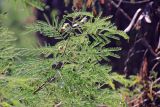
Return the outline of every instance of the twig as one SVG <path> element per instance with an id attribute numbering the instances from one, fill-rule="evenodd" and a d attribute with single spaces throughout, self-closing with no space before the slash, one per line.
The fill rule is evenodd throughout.
<path id="1" fill-rule="evenodd" d="M 152 0 L 145 0 L 132 2 L 124 0 L 122 2 L 122 3 L 135 4 L 140 4 L 150 2 Z M 121 0 L 117 0 L 115 1 L 119 1 Z"/>
<path id="2" fill-rule="evenodd" d="M 154 66 L 153 66 L 151 71 L 155 71 L 154 70 L 160 63 L 160 62 L 156 62 L 158 63 L 154 64 Z"/>
<path id="3" fill-rule="evenodd" d="M 148 99 L 144 99 L 144 100 L 140 102 L 140 103 L 133 106 L 131 107 L 140 107 L 140 104 L 142 104 L 147 101 L 148 101 Z"/>
<path id="4" fill-rule="evenodd" d="M 62 102 L 60 102 L 53 107 L 60 107 L 62 104 Z"/>
<path id="5" fill-rule="evenodd" d="M 160 82 L 160 77 L 156 79 L 152 84 L 154 84 L 158 82 L 159 80 Z"/>
<path id="6" fill-rule="evenodd" d="M 141 92 L 143 93 L 139 93 L 141 94 L 137 96 L 137 97 L 132 100 L 126 103 L 128 104 L 128 105 L 135 102 L 136 101 L 143 96 L 144 92 Z"/>
<path id="7" fill-rule="evenodd" d="M 160 94 L 160 90 L 156 92 L 156 95 Z"/>
<path id="8" fill-rule="evenodd" d="M 117 6 L 120 7 L 120 6 L 123 1 L 124 0 L 119 0 L 119 2 Z"/>
<path id="9" fill-rule="evenodd" d="M 130 23 L 126 29 L 123 31 L 126 32 L 126 33 L 130 31 L 133 26 L 138 15 L 141 11 L 141 9 L 139 8 L 134 15 Z"/>
<path id="10" fill-rule="evenodd" d="M 149 50 L 154 57 L 157 57 L 156 53 L 154 51 L 151 46 L 145 38 L 143 38 L 141 39 L 144 46 L 149 49 Z M 145 34 L 144 33 L 144 35 L 145 35 Z"/>
<path id="11" fill-rule="evenodd" d="M 129 21 L 131 21 L 131 17 L 121 8 L 113 1 L 111 0 L 108 1 L 121 12 Z"/>
<path id="12" fill-rule="evenodd" d="M 151 83 L 150 88 L 150 94 L 152 91 L 154 83 L 155 84 L 159 81 L 160 81 L 160 77 L 156 79 L 156 80 Z"/>
<path id="13" fill-rule="evenodd" d="M 159 31 L 160 27 L 160 22 L 158 22 L 156 29 L 156 33 L 160 32 Z M 160 48 L 160 35 L 159 38 L 158 44 L 156 50 L 157 53 Z M 159 34 L 157 34 L 157 35 L 158 35 Z"/>
<path id="14" fill-rule="evenodd" d="M 34 91 L 33 94 L 35 94 L 42 89 L 43 89 L 44 86 L 48 83 L 50 83 L 55 80 L 55 76 L 52 77 L 47 80 Z"/>

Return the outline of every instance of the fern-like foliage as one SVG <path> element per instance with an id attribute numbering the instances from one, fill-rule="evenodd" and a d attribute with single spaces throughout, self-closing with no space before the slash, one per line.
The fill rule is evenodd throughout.
<path id="1" fill-rule="evenodd" d="M 64 22 L 63 20 L 59 26 L 57 22 L 52 25 L 49 25 L 44 22 L 38 22 L 27 28 L 31 31 L 38 31 L 46 36 L 51 37 L 61 38 L 62 40 L 54 46 L 49 46 L 32 49 L 20 48 L 14 47 L 13 43 L 16 39 L 12 37 L 10 32 L 7 29 L 1 28 L 0 33 L 0 40 L 4 40 L 0 44 L 1 48 L 0 55 L 0 88 L 0 104 L 2 107 L 9 106 L 13 106 L 20 107 L 24 106 L 28 107 L 51 107 L 59 104 L 65 107 L 94 107 L 102 104 L 113 107 L 123 107 L 126 105 L 124 99 L 123 93 L 121 93 L 121 90 L 116 90 L 115 86 L 114 81 L 120 82 L 123 86 L 128 86 L 132 82 L 124 78 L 124 76 L 111 72 L 112 68 L 109 64 L 103 65 L 99 63 L 102 59 L 109 60 L 109 57 L 119 57 L 115 52 L 121 49 L 118 47 L 105 47 L 113 40 L 119 40 L 119 38 L 116 34 L 126 39 L 129 37 L 121 31 L 118 31 L 114 25 L 110 22 L 108 18 L 101 18 L 99 17 L 93 18 L 91 13 L 86 12 L 74 13 L 65 16 L 65 20 L 70 22 L 68 27 L 63 27 Z M 48 58 L 49 55 L 52 55 L 52 58 Z M 106 85 L 108 86 L 103 89 L 102 87 Z M 83 18 L 87 19 L 84 23 Z"/>
<path id="2" fill-rule="evenodd" d="M 46 23 L 47 22 L 37 21 L 38 22 L 34 24 L 31 26 L 26 27 L 30 29 L 30 31 L 34 32 L 32 31 L 37 32 L 38 32 L 38 31 L 45 36 L 52 37 L 58 37 L 60 34 L 59 30 L 57 30 L 59 29 L 55 27 Z"/>

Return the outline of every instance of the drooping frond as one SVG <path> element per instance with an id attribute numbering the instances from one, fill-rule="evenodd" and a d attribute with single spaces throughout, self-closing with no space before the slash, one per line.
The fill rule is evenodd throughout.
<path id="1" fill-rule="evenodd" d="M 54 27 L 55 26 L 50 25 L 45 22 L 39 21 L 36 22 L 36 23 L 32 25 L 27 27 L 29 31 L 39 32 L 45 36 L 52 37 L 56 37 L 60 35 L 59 29 Z"/>

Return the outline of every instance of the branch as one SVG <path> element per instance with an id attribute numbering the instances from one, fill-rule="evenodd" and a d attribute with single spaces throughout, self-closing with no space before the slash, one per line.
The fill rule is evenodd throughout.
<path id="1" fill-rule="evenodd" d="M 136 19 L 138 15 L 141 11 L 142 9 L 139 8 L 134 15 L 130 23 L 126 29 L 123 31 L 126 32 L 126 33 L 130 31 L 135 22 Z"/>
<path id="2" fill-rule="evenodd" d="M 136 1 L 132 2 L 124 0 L 122 2 L 122 3 L 133 4 L 140 4 L 150 2 L 152 0 L 148 0 Z M 115 0 L 118 1 L 122 1 L 120 0 Z"/>
<path id="3" fill-rule="evenodd" d="M 121 8 L 120 9 L 119 5 L 117 5 L 114 1 L 110 0 L 108 1 L 121 12 L 129 21 L 131 21 L 131 17 Z"/>
<path id="4" fill-rule="evenodd" d="M 43 89 L 44 86 L 48 83 L 50 83 L 56 79 L 55 76 L 52 76 L 52 77 L 48 79 L 41 85 L 32 93 L 35 94 L 42 89 Z"/>

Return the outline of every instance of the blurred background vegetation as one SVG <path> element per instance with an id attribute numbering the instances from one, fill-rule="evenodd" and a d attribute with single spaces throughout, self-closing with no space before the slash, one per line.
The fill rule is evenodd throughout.
<path id="1" fill-rule="evenodd" d="M 36 46 L 37 42 L 36 41 L 36 37 L 34 33 L 29 33 L 25 30 L 25 26 L 26 26 L 34 21 L 33 9 L 23 4 L 25 3 L 21 2 L 17 2 L 17 5 L 16 5 L 14 0 L 0 0 L 0 13 L 4 14 L 3 15 L 3 17 L 1 17 L 1 24 L 8 27 L 8 28 L 16 34 L 13 35 L 17 37 L 17 39 L 16 46 L 19 47 L 25 47 L 30 48 Z"/>

